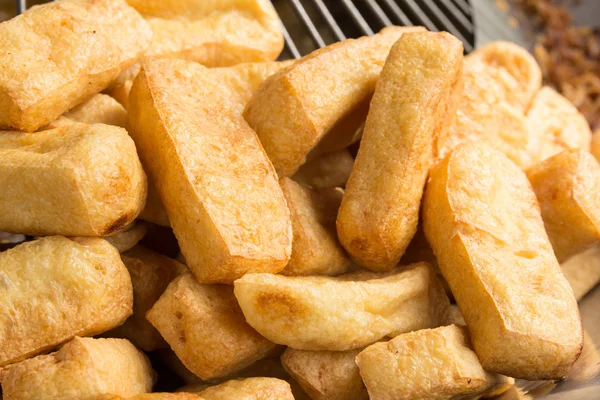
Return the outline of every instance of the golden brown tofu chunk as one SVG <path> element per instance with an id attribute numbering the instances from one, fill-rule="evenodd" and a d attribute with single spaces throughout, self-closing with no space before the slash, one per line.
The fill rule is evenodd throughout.
<path id="1" fill-rule="evenodd" d="M 187 368 L 204 380 L 222 377 L 237 371 L 268 355 L 276 348 L 275 344 L 264 338 L 247 324 L 234 296 L 232 287 L 223 285 L 204 285 L 199 283 L 188 273 L 172 281 L 163 294 L 146 315 L 147 319 L 161 334 Z"/>
<path id="2" fill-rule="evenodd" d="M 355 358 L 364 349 L 359 349 L 344 351 L 310 351 L 288 348 L 281 357 L 285 369 L 301 386 L 310 396 L 314 400 L 369 400 L 368 393 L 360 375 L 358 367 L 355 362 Z"/>
<path id="3" fill-rule="evenodd" d="M 170 226 L 169 218 L 155 186 L 150 179 L 148 182 L 148 192 L 145 206 L 139 216 L 139 219 L 161 226 L 168 227 Z"/>
<path id="4" fill-rule="evenodd" d="M 550 87 L 545 86 L 535 96 L 532 104 L 527 113 L 527 117 L 532 128 L 533 138 L 531 147 L 534 160 L 542 161 L 564 150 L 578 148 L 589 151 L 592 134 L 588 123 L 585 118 L 570 101 Z"/>
<path id="5" fill-rule="evenodd" d="M 196 393 L 206 400 L 294 400 L 290 385 L 285 381 L 280 379 L 264 377 L 249 378 L 230 380 L 220 384 L 203 388 Z"/>
<path id="6" fill-rule="evenodd" d="M 144 206 L 148 181 L 138 157 L 134 143 L 123 128 L 100 124 L 92 125 L 68 122 L 38 133 L 0 132 L 0 185 L 3 189 L 0 198 L 0 230 L 37 236 L 57 234 L 67 236 L 104 236 L 121 230 L 135 219 Z"/>
<path id="7" fill-rule="evenodd" d="M 0 127 L 11 127 L 31 132 L 54 120 L 64 112 L 107 87 L 125 69 L 135 62 L 140 55 L 148 48 L 152 34 L 148 25 L 139 14 L 123 0 L 91 0 L 87 1 L 65 0 L 34 7 L 17 17 L 0 24 Z"/>
<path id="8" fill-rule="evenodd" d="M 600 282 L 600 244 L 596 244 L 591 248 L 584 251 L 570 258 L 561 264 L 562 271 L 569 283 L 573 289 L 575 296 L 578 301 L 582 299 L 586 294 Z"/>
<path id="9" fill-rule="evenodd" d="M 291 277 L 269 274 L 248 274 L 234 282 L 235 294 L 247 322 L 261 334 L 274 342 L 298 349 L 343 351 L 362 347 L 389 335 L 438 326 L 445 323 L 449 310 L 449 301 L 429 264 L 421 263 L 383 273 L 360 271 L 333 277 L 312 276 L 308 277 Z"/>
<path id="10" fill-rule="evenodd" d="M 327 132 L 344 116 L 352 114 L 358 105 L 372 95 L 383 64 L 392 45 L 403 33 L 423 29 L 390 27 L 373 36 L 346 40 L 313 52 L 273 75 L 263 82 L 256 91 L 247 105 L 244 116 L 255 131 L 280 177 L 292 176 L 305 161 L 307 155 Z"/>
<path id="11" fill-rule="evenodd" d="M 297 172 L 292 177 L 296 182 L 310 186 L 314 188 L 339 187 L 345 186 L 351 172 L 355 160 L 347 149 L 341 150 L 324 154 L 312 160 L 301 166 Z"/>
<path id="12" fill-rule="evenodd" d="M 339 275 L 348 271 L 353 265 L 338 241 L 335 226 L 335 221 L 343 194 L 342 189 L 328 188 L 317 190 L 304 187 L 289 178 L 279 180 L 291 214 L 293 235 L 291 259 L 281 273 L 285 275 Z"/>
<path id="13" fill-rule="evenodd" d="M 539 202 L 546 231 L 554 249 L 557 259 L 561 262 L 587 249 L 600 239 L 600 169 L 600 164 L 591 154 L 584 150 L 573 149 L 564 151 L 543 161 L 527 170 L 527 175 Z"/>
<path id="14" fill-rule="evenodd" d="M 80 122 L 88 124 L 93 124 L 100 123 L 110 125 L 118 126 L 123 128 L 127 128 L 127 113 L 124 107 L 116 100 L 110 96 L 105 94 L 96 94 L 86 101 L 73 108 L 63 115 L 65 117 Z"/>
<path id="15" fill-rule="evenodd" d="M 24 243 L 0 254 L 0 337 L 0 367 L 46 351 L 77 336 L 92 336 L 106 331 L 121 324 L 132 312 L 133 295 L 130 277 L 115 248 L 101 238 L 83 238 L 71 239 L 55 236 Z"/>
<path id="16" fill-rule="evenodd" d="M 573 292 L 561 271 L 544 228 L 539 206 L 525 174 L 503 154 L 479 143 L 470 143 L 458 147 L 441 163 L 432 169 L 423 204 L 424 231 L 467 324 L 474 347 L 484 369 L 513 377 L 533 380 L 557 378 L 565 375 L 580 353 L 582 342 L 581 322 Z"/>
<path id="17" fill-rule="evenodd" d="M 497 376 L 488 373 L 483 369 L 471 347 L 466 329 L 455 324 L 438 328 L 422 330 L 401 335 L 388 342 L 377 343 L 368 347 L 359 354 L 356 360 L 371 400 L 410 400 L 414 399 L 431 400 L 445 400 L 474 397 L 492 388 L 500 380 Z"/>
<path id="18" fill-rule="evenodd" d="M 153 383 L 153 371 L 147 357 L 127 340 L 121 339 L 98 339 L 76 337 L 56 352 L 46 355 L 41 355 L 9 366 L 0 371 L 0 376 L 4 400 L 38 400 L 42 399 L 65 400 L 95 400 L 109 394 L 126 397 L 151 391 Z"/>
<path id="19" fill-rule="evenodd" d="M 135 81 L 130 98 L 129 112 L 131 132 L 147 172 L 155 184 L 189 268 L 200 282 L 216 282 L 229 283 L 249 272 L 262 272 L 277 273 L 283 269 L 290 257 L 292 236 L 290 214 L 273 168 L 253 131 L 244 120 L 237 107 L 234 93 L 210 70 L 198 64 L 179 60 L 162 59 L 145 62 Z"/>
<path id="20" fill-rule="evenodd" d="M 427 175 L 433 161 L 432 146 L 455 113 L 456 103 L 453 98 L 459 91 L 463 57 L 462 43 L 450 34 L 422 32 L 403 35 L 392 48 L 384 66 L 374 94 L 360 147 L 345 192 L 337 221 L 337 230 L 341 243 L 356 263 L 375 271 L 389 271 L 397 265 L 417 229 L 421 199 Z"/>
<path id="21" fill-rule="evenodd" d="M 116 248 L 121 253 L 125 252 L 131 249 L 143 239 L 148 230 L 148 224 L 141 222 L 134 222 L 123 230 L 112 235 L 103 237 L 107 241 Z"/>
<path id="22" fill-rule="evenodd" d="M 160 334 L 146 319 L 146 312 L 150 310 L 163 293 L 170 282 L 177 276 L 189 272 L 185 266 L 177 261 L 147 249 L 141 246 L 137 246 L 121 255 L 122 259 L 130 274 L 133 287 L 133 314 L 120 326 L 106 333 L 106 337 L 120 337 L 128 339 L 144 351 L 151 351 L 168 346 Z"/>

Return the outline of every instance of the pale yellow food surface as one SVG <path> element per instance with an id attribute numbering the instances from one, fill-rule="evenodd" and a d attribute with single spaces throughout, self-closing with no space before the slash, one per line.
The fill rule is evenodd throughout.
<path id="1" fill-rule="evenodd" d="M 128 339 L 141 349 L 145 351 L 151 351 L 168 346 L 160 334 L 146 319 L 145 314 L 161 296 L 170 282 L 177 276 L 188 272 L 187 267 L 175 260 L 149 250 L 141 246 L 137 246 L 121 255 L 122 259 L 130 274 L 133 287 L 133 314 L 120 326 L 106 333 L 110 337 L 120 337 Z"/>
<path id="2" fill-rule="evenodd" d="M 383 69 L 374 94 L 360 147 L 346 189 L 337 220 L 337 230 L 341 243 L 355 262 L 374 271 L 386 271 L 396 267 L 417 229 L 421 199 L 428 172 L 433 162 L 432 147 L 454 116 L 457 104 L 453 96 L 458 96 L 461 89 L 460 80 L 463 58 L 463 47 L 460 41 L 448 33 L 421 32 L 404 34 L 392 48 Z"/>
<path id="3" fill-rule="evenodd" d="M 364 349 L 359 349 L 344 351 L 311 351 L 288 348 L 281 357 L 284 367 L 288 372 L 310 396 L 314 400 L 368 400 L 368 394 L 361 377 L 355 361 L 356 356 Z"/>
<path id="4" fill-rule="evenodd" d="M 495 376 L 485 372 L 471 347 L 466 329 L 455 324 L 434 329 L 422 330 L 401 335 L 388 342 L 377 343 L 368 347 L 359 354 L 356 360 L 371 400 L 447 400 L 475 396 L 493 387 L 497 380 Z"/>
<path id="5" fill-rule="evenodd" d="M 600 129 L 597 129 L 592 135 L 590 149 L 590 151 L 599 162 L 600 160 L 600 133 Z"/>
<path id="6" fill-rule="evenodd" d="M 189 268 L 199 281 L 229 283 L 249 272 L 279 272 L 287 263 L 290 257 L 292 236 L 290 215 L 274 170 L 255 134 L 242 117 L 236 105 L 234 93 L 208 69 L 198 64 L 180 60 L 160 59 L 146 62 L 135 80 L 130 99 L 129 112 L 131 132 L 147 172 L 155 184 Z"/>
<path id="7" fill-rule="evenodd" d="M 600 244 L 597 244 L 592 247 L 570 258 L 562 263 L 561 266 L 563 273 L 573 289 L 576 299 L 579 300 L 600 282 Z"/>
<path id="8" fill-rule="evenodd" d="M 148 182 L 148 192 L 145 206 L 139 216 L 139 218 L 145 221 L 153 223 L 157 225 L 166 227 L 170 226 L 169 218 L 155 186 L 150 179 Z"/>
<path id="9" fill-rule="evenodd" d="M 73 122 L 68 122 L 38 133 L 0 132 L 0 185 L 3 189 L 0 195 L 0 230 L 37 236 L 58 234 L 68 236 L 104 236 L 121 230 L 135 219 L 144 207 L 147 187 L 146 177 L 136 152 L 135 144 L 123 128 L 100 124 L 90 125 Z"/>
<path id="10" fill-rule="evenodd" d="M 432 169 L 424 200 L 423 213 L 425 234 L 434 251 L 440 268 L 450 287 L 468 327 L 475 351 L 485 369 L 517 378 L 532 379 L 546 379 L 563 377 L 581 352 L 582 338 L 581 323 L 573 291 L 562 274 L 544 227 L 539 206 L 525 174 L 503 154 L 479 143 L 470 143 L 458 147 L 441 163 Z"/>
<path id="11" fill-rule="evenodd" d="M 96 94 L 86 101 L 73 108 L 63 115 L 66 117 L 79 122 L 90 124 L 102 123 L 103 124 L 118 126 L 123 128 L 127 128 L 127 113 L 125 109 L 119 102 L 109 95 L 103 94 Z"/>
<path id="12" fill-rule="evenodd" d="M 322 137 L 344 116 L 352 114 L 357 106 L 365 99 L 370 97 L 374 91 L 376 82 L 391 46 L 403 33 L 421 29 L 411 28 L 390 27 L 373 36 L 347 40 L 325 47 L 306 56 L 268 78 L 258 88 L 247 105 L 244 115 L 251 127 L 255 130 L 280 177 L 291 176 L 305 161 L 307 155 L 317 144 Z"/>
<path id="13" fill-rule="evenodd" d="M 292 177 L 295 181 L 315 188 L 336 187 L 344 187 L 350 175 L 355 160 L 347 149 L 343 149 L 330 153 L 324 154 L 312 160 L 301 166 L 298 170 Z"/>
<path id="14" fill-rule="evenodd" d="M 542 161 L 564 150 L 578 148 L 589 151 L 592 134 L 588 123 L 585 118 L 570 101 L 550 87 L 545 86 L 535 96 L 532 104 L 527 113 L 527 117 L 531 126 L 531 130 L 534 135 L 531 145 L 532 155 L 536 161 Z"/>
<path id="15" fill-rule="evenodd" d="M 188 273 L 172 281 L 163 294 L 146 315 L 147 319 L 160 333 L 188 369 L 204 380 L 226 376 L 241 369 L 266 356 L 275 349 L 276 345 L 263 337 L 247 324 L 234 296 L 232 287 L 224 285 L 204 285 L 199 283 Z"/>
<path id="16" fill-rule="evenodd" d="M 112 235 L 103 237 L 107 241 L 117 249 L 121 253 L 125 252 L 133 248 L 144 237 L 148 230 L 148 225 L 142 222 L 134 222 L 121 231 L 116 233 Z"/>
<path id="17" fill-rule="evenodd" d="M 158 393 L 146 393 L 137 395 L 130 397 L 124 397 L 113 395 L 102 395 L 94 398 L 94 400 L 207 400 L 195 394 L 191 393 Z"/>
<path id="18" fill-rule="evenodd" d="M 12 365 L 0 371 L 0 376 L 4 400 L 39 400 L 43 399 L 64 400 L 96 400 L 104 394 L 113 394 L 118 396 L 127 397 L 151 391 L 153 383 L 153 371 L 147 357 L 127 340 L 121 339 L 99 339 L 75 337 L 58 351 L 47 355 L 41 355 Z"/>
<path id="19" fill-rule="evenodd" d="M 255 377 L 242 379 L 230 380 L 220 384 L 208 387 L 198 391 L 198 395 L 202 396 L 206 400 L 294 400 L 289 384 L 285 381 L 280 379 L 264 377 Z"/>
<path id="20" fill-rule="evenodd" d="M 298 349 L 311 350 L 329 350 L 342 351 L 361 347 L 379 340 L 386 335 L 439 326 L 446 321 L 449 303 L 430 266 L 423 262 L 384 273 L 361 271 L 334 277 L 290 277 L 268 274 L 248 274 L 234 282 L 235 294 L 247 322 L 261 334 L 274 342 Z"/>
<path id="21" fill-rule="evenodd" d="M 542 80 L 542 72 L 534 57 L 525 49 L 512 42 L 498 41 L 486 44 L 469 54 L 465 59 L 465 70 L 480 71 L 492 76 L 503 89 L 504 98 L 509 104 L 523 112 L 527 111 L 541 86 Z"/>
<path id="22" fill-rule="evenodd" d="M 339 275 L 349 271 L 353 265 L 338 240 L 335 225 L 337 214 L 344 192 L 338 188 L 331 188 L 313 189 L 302 186 L 289 178 L 284 178 L 279 181 L 291 213 L 293 236 L 291 259 L 280 273 L 284 275 Z"/>
<path id="23" fill-rule="evenodd" d="M 105 88 L 125 69 L 135 62 L 140 55 L 148 48 L 152 34 L 148 25 L 139 14 L 123 0 L 93 0 L 85 1 L 67 0 L 34 7 L 23 14 L 0 24 L 0 127 L 13 127 L 31 132 L 55 119 L 64 112 Z"/>
<path id="24" fill-rule="evenodd" d="M 527 175 L 539 202 L 546 231 L 554 249 L 557 259 L 561 262 L 587 249 L 600 239 L 600 164 L 591 154 L 584 150 L 573 149 L 563 151 L 533 166 L 527 170 Z"/>
<path id="25" fill-rule="evenodd" d="M 132 312 L 133 295 L 130 277 L 115 248 L 101 238 L 78 238 L 73 240 L 58 236 L 53 236 L 21 244 L 0 254 L 0 366 L 15 362 L 51 349 L 75 336 L 92 336 L 106 331 L 121 324 Z"/>

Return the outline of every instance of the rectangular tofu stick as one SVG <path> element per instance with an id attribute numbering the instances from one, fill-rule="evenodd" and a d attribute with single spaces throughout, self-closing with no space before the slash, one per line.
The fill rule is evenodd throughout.
<path id="1" fill-rule="evenodd" d="M 290 258 L 292 236 L 290 214 L 273 168 L 262 148 L 256 135 L 244 120 L 235 102 L 237 97 L 212 71 L 196 63 L 173 59 L 156 59 L 144 63 L 134 83 L 130 98 L 129 111 L 131 134 L 136 144 L 145 168 L 155 184 L 189 268 L 200 282 L 229 283 L 249 272 L 277 273 L 283 269 Z"/>
<path id="2" fill-rule="evenodd" d="M 454 115 L 457 103 L 453 98 L 460 89 L 460 80 L 463 58 L 463 44 L 449 33 L 406 33 L 393 46 L 384 66 L 374 94 L 359 150 L 345 192 L 337 221 L 337 230 L 342 244 L 354 260 L 359 264 L 375 271 L 389 271 L 397 265 L 417 229 L 420 205 L 426 178 L 433 160 L 433 142 L 448 125 Z"/>
<path id="3" fill-rule="evenodd" d="M 517 378 L 533 380 L 564 377 L 580 353 L 583 340 L 581 322 L 573 291 L 562 273 L 545 230 L 538 202 L 524 172 L 500 152 L 480 143 L 468 143 L 455 148 L 445 160 L 432 169 L 423 204 L 424 231 L 468 327 L 475 351 L 485 370 Z"/>
<path id="4" fill-rule="evenodd" d="M 11 127 L 31 132 L 55 119 L 66 111 L 107 87 L 124 70 L 134 63 L 150 44 L 152 32 L 145 20 L 123 0 L 95 0 L 87 1 L 66 0 L 33 7 L 15 18 L 0 24 L 0 127 L 6 128 Z"/>

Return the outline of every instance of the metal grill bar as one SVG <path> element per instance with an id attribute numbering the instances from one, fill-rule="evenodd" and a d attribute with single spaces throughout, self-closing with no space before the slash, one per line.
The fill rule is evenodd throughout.
<path id="1" fill-rule="evenodd" d="M 463 43 L 465 51 L 469 52 L 473 49 L 468 41 L 457 28 L 446 16 L 435 3 L 431 0 L 423 0 L 424 5 L 426 6 L 433 15 L 440 23 L 442 27 L 455 36 L 460 39 Z"/>
<path id="2" fill-rule="evenodd" d="M 338 40 L 341 41 L 346 39 L 346 37 L 340 28 L 327 7 L 325 5 L 322 0 L 313 0 L 320 12 Z"/>
<path id="3" fill-rule="evenodd" d="M 402 25 L 407 26 L 414 26 L 414 24 L 408 17 L 393 0 L 384 0 L 385 2 L 392 11 L 400 21 Z"/>
<path id="4" fill-rule="evenodd" d="M 403 0 L 403 2 L 411 11 L 421 23 L 418 25 L 422 25 L 426 28 L 431 31 L 438 31 L 438 29 L 435 25 L 429 18 L 421 9 L 415 2 L 414 0 Z"/>
<path id="5" fill-rule="evenodd" d="M 472 12 L 471 7 L 467 2 L 466 0 L 453 0 L 454 3 L 465 16 L 470 17 L 472 16 Z"/>
<path id="6" fill-rule="evenodd" d="M 440 0 L 440 4 L 443 6 L 446 11 L 446 14 L 454 18 L 460 26 L 465 29 L 467 33 L 473 34 L 474 30 L 474 27 L 470 19 L 465 16 L 450 0 Z"/>
<path id="7" fill-rule="evenodd" d="M 286 49 L 292 54 L 293 58 L 297 59 L 301 57 L 301 55 L 296 46 L 293 40 L 289 34 L 284 24 L 282 23 L 281 22 L 282 32 L 284 37 Z"/>
<path id="8" fill-rule="evenodd" d="M 391 21 L 376 2 L 375 0 L 367 0 L 367 3 L 373 11 L 383 25 L 388 26 L 393 25 Z"/>
<path id="9" fill-rule="evenodd" d="M 26 4 L 26 0 L 16 0 L 15 6 L 16 4 L 16 9 L 17 15 L 22 13 L 26 10 L 27 6 Z"/>
<path id="10" fill-rule="evenodd" d="M 342 0 L 345 7 L 350 12 L 353 19 L 359 26 L 362 32 L 366 35 L 373 35 L 374 33 L 366 21 L 351 0 Z"/>
<path id="11" fill-rule="evenodd" d="M 299 0 L 291 0 L 293 6 L 295 10 L 301 19 L 303 23 L 308 29 L 310 34 L 318 47 L 325 47 L 325 43 L 312 21 L 309 17 Z"/>

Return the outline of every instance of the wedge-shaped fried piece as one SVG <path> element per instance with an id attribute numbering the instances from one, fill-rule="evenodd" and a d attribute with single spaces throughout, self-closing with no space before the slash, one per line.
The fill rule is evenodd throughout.
<path id="1" fill-rule="evenodd" d="M 0 195 L 0 230 L 29 234 L 34 236 L 58 234 L 68 236 L 103 236 L 119 231 L 133 221 L 143 208 L 146 195 L 147 181 L 136 151 L 134 143 L 124 129 L 100 124 L 92 125 L 70 122 L 45 131 L 34 133 L 0 132 L 0 185 L 3 189 Z"/>
<path id="2" fill-rule="evenodd" d="M 464 88 L 455 119 L 448 130 L 447 134 L 434 143 L 434 155 L 436 163 L 440 161 L 454 148 L 463 143 L 474 141 L 481 141 L 493 148 L 502 152 L 521 168 L 527 168 L 533 162 L 530 153 L 532 146 L 533 131 L 523 112 L 506 102 L 503 88 L 485 71 L 465 71 L 463 75 Z"/>
<path id="3" fill-rule="evenodd" d="M 248 62 L 274 61 L 282 51 L 284 42 L 279 19 L 275 10 L 269 0 L 243 0 L 209 1 L 204 0 L 170 1 L 155 0 L 145 1 L 135 0 L 129 3 L 145 15 L 154 33 L 153 39 L 146 56 L 181 58 L 197 62 L 211 67 L 226 66 Z"/>
<path id="4" fill-rule="evenodd" d="M 131 131 L 146 169 L 156 186 L 189 267 L 199 281 L 229 283 L 248 272 L 279 272 L 290 259 L 292 237 L 290 215 L 274 171 L 255 134 L 242 117 L 237 108 L 234 93 L 208 69 L 198 64 L 179 60 L 162 59 L 147 61 L 135 81 L 130 98 L 129 112 Z"/>
<path id="5" fill-rule="evenodd" d="M 374 342 L 389 334 L 398 333 L 438 326 L 446 321 L 449 303 L 430 266 L 423 262 L 384 273 L 360 271 L 335 277 L 290 277 L 268 274 L 248 274 L 235 282 L 235 293 L 247 322 L 261 334 L 274 342 L 298 349 L 311 350 L 331 350 L 340 351 L 358 348 Z"/>
<path id="6" fill-rule="evenodd" d="M 75 336 L 91 336 L 101 333 L 121 324 L 131 314 L 133 302 L 131 280 L 117 250 L 101 238 L 80 238 L 71 240 L 63 237 L 55 236 L 24 243 L 0 254 L 0 333 L 0 366 L 15 362 L 53 348 Z"/>
<path id="7" fill-rule="evenodd" d="M 600 193 L 598 189 L 600 185 L 600 164 L 591 154 L 584 150 L 573 149 L 564 151 L 534 166 L 527 170 L 527 175 L 539 202 L 543 219 L 547 233 L 557 258 L 561 262 L 587 249 L 600 239 Z"/>
<path id="8" fill-rule="evenodd" d="M 374 271 L 386 271 L 395 268 L 417 229 L 420 203 L 429 169 L 433 161 L 432 148 L 434 142 L 455 112 L 456 104 L 452 97 L 459 88 L 463 56 L 463 48 L 461 42 L 449 34 L 424 32 L 404 35 L 392 48 L 377 84 L 358 154 L 348 182 L 337 220 L 337 229 L 341 243 L 356 262 Z"/>
<path id="9" fill-rule="evenodd" d="M 148 224 L 141 222 L 134 222 L 127 227 L 122 231 L 115 234 L 109 236 L 105 236 L 104 239 L 106 240 L 112 245 L 121 253 L 125 252 L 132 249 L 144 237 L 148 230 Z"/>
<path id="10" fill-rule="evenodd" d="M 425 234 L 435 253 L 440 269 L 448 282 L 469 329 L 474 348 L 485 370 L 514 377 L 534 380 L 563 377 L 580 353 L 582 341 L 581 323 L 572 289 L 562 274 L 544 228 L 539 206 L 525 174 L 501 153 L 479 143 L 470 143 L 458 147 L 441 163 L 432 169 L 424 200 L 423 213 Z"/>
<path id="11" fill-rule="evenodd" d="M 362 349 L 343 351 L 310 351 L 288 348 L 283 354 L 281 358 L 284 367 L 288 372 L 314 400 L 368 400 L 368 394 L 358 370 L 355 359 Z"/>
<path id="12" fill-rule="evenodd" d="M 362 377 L 372 400 L 409 400 L 413 399 L 434 400 L 447 400 L 478 395 L 492 388 L 499 379 L 494 375 L 484 371 L 471 347 L 466 328 L 455 325 L 441 327 L 403 334 L 387 342 L 373 344 L 361 352 L 356 359 Z"/>
<path id="13" fill-rule="evenodd" d="M 148 358 L 127 340 L 121 339 L 99 339 L 75 337 L 58 351 L 47 355 L 41 355 L 12 365 L 0 371 L 4 400 L 38 400 L 43 399 L 66 400 L 76 399 L 83 400 L 94 400 L 104 394 L 112 394 L 127 397 L 150 391 L 153 383 L 153 372 Z"/>
<path id="14" fill-rule="evenodd" d="M 372 95 L 383 64 L 392 45 L 403 33 L 423 29 L 390 27 L 373 36 L 346 40 L 320 49 L 297 61 L 293 65 L 278 72 L 261 84 L 246 107 L 244 115 L 251 127 L 255 130 L 280 177 L 291 176 L 304 162 L 308 153 L 314 148 L 322 137 L 344 116 L 351 115 L 360 103 Z"/>
<path id="15" fill-rule="evenodd" d="M 534 57 L 525 49 L 511 42 L 499 41 L 489 43 L 472 52 L 465 59 L 465 70 L 478 71 L 491 75 L 503 90 L 504 98 L 509 104 L 523 112 L 527 111 L 533 99 L 541 88 L 542 78 L 542 72 Z"/>
<path id="16" fill-rule="evenodd" d="M 124 107 L 116 100 L 110 96 L 105 94 L 96 94 L 89 99 L 65 113 L 64 116 L 70 119 L 80 122 L 90 124 L 103 123 L 103 124 L 119 126 L 125 128 L 127 127 L 127 113 Z"/>
<path id="17" fill-rule="evenodd" d="M 537 93 L 527 114 L 534 135 L 532 146 L 534 160 L 542 161 L 566 149 L 580 148 L 589 151 L 592 132 L 586 119 L 570 101 L 550 87 L 545 86 Z"/>
<path id="18" fill-rule="evenodd" d="M 11 127 L 31 132 L 55 119 L 63 113 L 92 95 L 106 88 L 124 69 L 128 67 L 148 48 L 152 34 L 148 25 L 138 13 L 123 0 L 101 0 L 85 1 L 67 0 L 32 8 L 16 18 L 0 24 L 0 127 Z"/>
<path id="19" fill-rule="evenodd" d="M 570 258 L 561 264 L 562 271 L 569 283 L 573 289 L 576 299 L 579 300 L 600 282 L 600 244 L 596 244 L 595 246 L 585 251 Z"/>
<path id="20" fill-rule="evenodd" d="M 337 151 L 325 154 L 314 159 L 301 166 L 297 172 L 292 177 L 295 181 L 315 188 L 336 187 L 344 187 L 349 177 L 355 160 L 347 149 Z"/>
<path id="21" fill-rule="evenodd" d="M 159 254 L 140 246 L 137 246 L 131 250 L 121 255 L 122 259 L 130 274 L 133 287 L 133 314 L 126 320 L 124 324 L 106 333 L 107 337 L 120 337 L 128 339 L 144 351 L 151 351 L 168 346 L 159 333 L 145 318 L 146 313 L 162 295 L 168 285 L 176 276 L 189 272 L 185 266 L 177 261 Z"/>
<path id="22" fill-rule="evenodd" d="M 286 381 L 280 379 L 264 377 L 251 378 L 232 380 L 216 385 L 205 388 L 199 391 L 198 395 L 202 397 L 206 400 L 294 400 L 290 386 Z"/>
<path id="23" fill-rule="evenodd" d="M 346 272 L 352 267 L 352 263 L 341 246 L 337 238 L 335 222 L 343 194 L 342 189 L 326 188 L 315 190 L 304 187 L 289 178 L 284 178 L 279 181 L 291 213 L 293 236 L 291 259 L 280 274 L 286 275 L 339 275 Z"/>
<path id="24" fill-rule="evenodd" d="M 148 320 L 161 334 L 187 368 L 204 380 L 222 377 L 239 370 L 266 356 L 277 346 L 261 336 L 245 322 L 243 313 L 238 306 L 231 287 L 223 285 L 204 285 L 199 283 L 188 273 L 172 281 L 163 294 L 146 315 Z"/>

